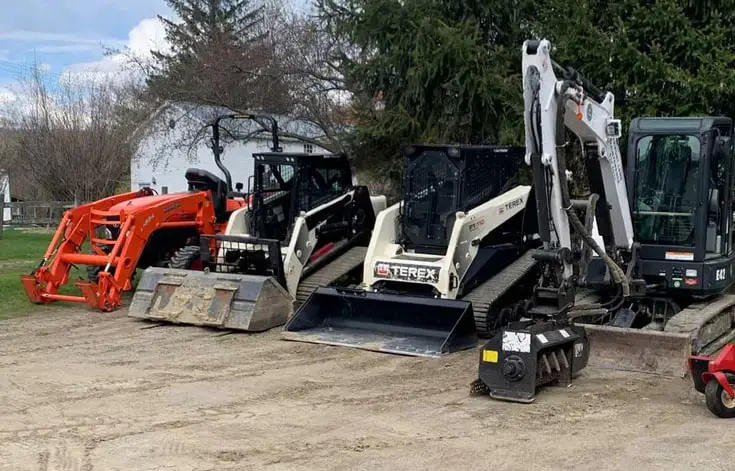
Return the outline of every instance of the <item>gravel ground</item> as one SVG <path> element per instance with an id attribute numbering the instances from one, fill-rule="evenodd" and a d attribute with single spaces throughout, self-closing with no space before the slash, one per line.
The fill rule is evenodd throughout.
<path id="1" fill-rule="evenodd" d="M 476 351 L 464 352 L 440 360 L 402 357 L 344 348 L 282 341 L 277 330 L 257 335 L 233 334 L 187 326 L 157 326 L 127 318 L 124 311 L 108 314 L 64 307 L 0 323 L 0 470 L 20 470 L 303 470 L 496 469 L 500 470 L 583 469 L 732 469 L 733 422 L 712 417 L 689 381 L 587 368 L 571 388 L 544 388 L 533 405 L 510 404 L 467 394 L 477 370 Z"/>

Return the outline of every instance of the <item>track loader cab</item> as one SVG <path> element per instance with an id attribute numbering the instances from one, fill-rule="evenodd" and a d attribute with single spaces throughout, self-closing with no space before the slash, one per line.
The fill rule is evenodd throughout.
<path id="1" fill-rule="evenodd" d="M 366 268 L 364 283 L 371 291 L 429 295 L 433 297 L 456 297 L 493 274 L 491 260 L 499 261 L 504 251 L 514 252 L 522 235 L 524 213 L 515 211 L 513 216 L 491 231 L 486 230 L 485 225 L 495 223 L 488 220 L 496 215 L 477 214 L 462 232 L 462 237 L 472 236 L 472 245 L 477 248 L 477 259 L 457 260 L 459 267 L 452 270 L 443 266 L 445 255 L 458 256 L 456 242 L 451 240 L 458 213 L 464 215 L 517 186 L 516 176 L 525 152 L 523 148 L 491 146 L 447 146 L 415 145 L 404 149 L 403 203 L 395 207 L 400 221 L 397 240 L 392 245 L 384 245 L 385 241 L 373 244 L 374 265 Z M 432 267 L 442 280 L 421 279 L 411 275 L 402 276 L 401 263 L 423 262 L 429 272 Z M 520 196 L 508 203 L 516 209 L 526 204 L 524 189 Z M 504 206 L 495 210 L 499 216 L 506 210 Z M 503 267 L 502 263 L 495 266 L 498 270 Z"/>
<path id="2" fill-rule="evenodd" d="M 630 130 L 628 150 L 628 188 L 636 241 L 639 245 L 638 253 L 640 273 L 654 292 L 667 290 L 673 296 L 706 296 L 720 293 L 731 285 L 732 281 L 732 119 L 723 117 L 694 117 L 690 118 L 640 118 L 633 120 Z"/>
<path id="3" fill-rule="evenodd" d="M 296 218 L 303 212 L 307 212 L 327 202 L 344 193 L 352 184 L 351 168 L 345 155 L 336 154 L 280 153 L 254 153 L 255 163 L 251 213 L 249 221 L 249 232 L 258 236 L 286 242 L 290 237 L 290 230 Z"/>
<path id="4" fill-rule="evenodd" d="M 366 186 L 353 186 L 350 165 L 345 155 L 290 153 L 279 151 L 253 154 L 254 170 L 249 191 L 250 204 L 227 215 L 227 227 L 223 233 L 200 236 L 200 246 L 186 247 L 187 254 L 201 266 L 193 270 L 191 264 L 146 270 L 139 284 L 129 310 L 129 317 L 257 332 L 283 325 L 293 312 L 294 305 L 302 303 L 317 286 L 339 284 L 360 268 L 375 220 L 375 214 L 386 207 L 385 196 L 371 196 Z M 193 186 L 215 191 L 224 185 L 208 173 L 191 173 L 190 179 Z M 231 189 L 229 172 L 220 166 L 227 179 L 228 197 L 236 197 Z M 280 149 L 275 141 L 272 149 Z"/>

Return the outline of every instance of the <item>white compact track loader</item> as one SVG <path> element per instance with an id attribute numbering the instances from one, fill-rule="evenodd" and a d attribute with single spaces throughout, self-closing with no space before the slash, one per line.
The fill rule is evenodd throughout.
<path id="1" fill-rule="evenodd" d="M 476 346 L 479 334 L 484 336 L 513 317 L 513 308 L 504 300 L 519 297 L 513 293 L 519 289 L 531 292 L 523 280 L 536 280 L 532 274 L 535 263 L 526 250 L 535 244 L 535 211 L 528 206 L 536 206 L 531 186 L 517 184 L 517 173 L 525 154 L 525 148 L 493 146 L 409 146 L 404 155 L 404 198 L 378 215 L 366 254 L 361 285 L 356 288 L 319 287 L 296 312 L 285 328 L 283 335 L 285 339 L 347 346 L 417 356 L 436 356 Z"/>

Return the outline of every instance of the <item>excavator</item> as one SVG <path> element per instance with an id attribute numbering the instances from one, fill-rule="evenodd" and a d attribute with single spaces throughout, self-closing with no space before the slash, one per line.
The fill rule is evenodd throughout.
<path id="1" fill-rule="evenodd" d="M 199 244 L 184 246 L 168 267 L 150 267 L 144 271 L 133 297 L 129 311 L 130 317 L 152 321 L 194 325 L 252 332 L 261 332 L 284 324 L 300 304 L 319 286 L 349 284 L 350 277 L 362 264 L 377 214 L 386 207 L 386 196 L 370 196 L 367 186 L 353 186 L 350 163 L 343 154 L 324 154 L 270 152 L 254 154 L 253 188 L 249 192 L 250 205 L 233 212 L 224 231 L 200 236 Z"/>
<path id="2" fill-rule="evenodd" d="M 538 387 L 549 384 L 569 385 L 577 373 L 588 365 L 677 376 L 686 375 L 691 354 L 703 355 L 721 348 L 733 337 L 734 296 L 728 293 L 733 284 L 733 223 L 732 120 L 726 117 L 639 117 L 632 120 L 628 134 L 627 169 L 625 173 L 618 143 L 621 133 L 621 121 L 614 118 L 614 94 L 601 91 L 573 68 L 561 66 L 551 59 L 552 45 L 548 40 L 527 40 L 523 45 L 522 65 L 525 111 L 526 161 L 533 173 L 541 247 L 532 252 L 541 270 L 533 294 L 519 320 L 504 325 L 479 351 L 478 379 L 472 383 L 471 392 L 509 401 L 533 402 Z M 578 139 L 591 193 L 584 199 L 570 198 L 569 183 L 574 177 L 569 170 L 561 123 Z"/>
<path id="3" fill-rule="evenodd" d="M 237 191 L 233 190 L 231 174 L 221 161 L 220 122 L 226 119 L 242 119 L 271 124 L 272 152 L 280 152 L 277 121 L 269 116 L 253 114 L 229 114 L 216 118 L 209 126 L 213 131 L 212 138 L 215 162 L 225 176 L 225 181 L 207 171 L 193 168 L 187 170 L 188 191 L 157 196 L 153 189 L 148 188 L 113 196 L 79 206 L 65 212 L 42 260 L 30 275 L 21 275 L 21 280 L 30 301 L 37 304 L 65 301 L 83 303 L 106 312 L 113 311 L 122 305 L 122 293 L 132 290 L 132 280 L 136 269 L 168 264 L 179 249 L 199 239 L 200 235 L 211 235 L 224 231 L 232 214 L 248 205 L 238 183 Z M 60 294 L 61 287 L 68 283 L 71 267 L 77 265 L 86 265 L 88 279 L 75 281 L 79 294 Z M 89 243 L 89 253 L 82 253 L 84 243 Z"/>
<path id="4" fill-rule="evenodd" d="M 518 184 L 518 173 L 525 152 L 523 148 L 502 146 L 412 145 L 404 149 L 403 199 L 378 215 L 365 257 L 361 283 L 356 286 L 319 286 L 297 310 L 285 326 L 282 337 L 287 340 L 337 345 L 412 356 L 437 357 L 476 346 L 479 336 L 486 336 L 513 315 L 517 308 L 512 301 L 532 292 L 536 262 L 527 250 L 538 245 L 535 213 L 532 186 Z"/>

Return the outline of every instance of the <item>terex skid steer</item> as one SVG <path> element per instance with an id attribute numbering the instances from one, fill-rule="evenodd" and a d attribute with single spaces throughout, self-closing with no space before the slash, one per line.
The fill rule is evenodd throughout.
<path id="1" fill-rule="evenodd" d="M 532 274 L 535 261 L 524 254 L 536 242 L 523 236 L 535 234 L 535 216 L 531 186 L 517 185 L 516 178 L 525 150 L 521 148 L 490 146 L 409 146 L 404 153 L 404 200 L 379 213 L 364 263 L 362 284 L 356 288 L 319 287 L 286 325 L 283 337 L 292 340 L 339 345 L 414 356 L 436 356 L 476 346 L 478 335 L 486 335 L 513 315 L 512 307 L 505 304 L 506 299 L 519 297 L 526 279 L 534 280 Z"/>
<path id="2" fill-rule="evenodd" d="M 43 304 L 59 301 L 81 302 L 104 311 L 112 311 L 122 304 L 122 293 L 132 289 L 132 278 L 136 269 L 167 264 L 174 252 L 204 234 L 214 234 L 224 230 L 230 214 L 246 205 L 243 193 L 233 190 L 231 175 L 221 160 L 219 141 L 220 121 L 228 119 L 243 119 L 268 122 L 272 125 L 273 151 L 280 150 L 277 123 L 272 117 L 248 114 L 234 114 L 217 117 L 212 123 L 215 162 L 225 176 L 225 181 L 207 171 L 193 168 L 185 173 L 190 191 L 157 196 L 150 188 L 109 197 L 66 211 L 41 262 L 32 274 L 20 277 L 30 302 Z M 81 293 L 77 295 L 62 294 L 58 291 L 69 281 L 70 270 L 73 265 L 86 265 L 88 279 L 75 282 Z M 82 253 L 82 245 L 89 241 L 91 253 Z"/>
<path id="3" fill-rule="evenodd" d="M 250 195 L 251 205 L 233 213 L 223 234 L 202 237 L 199 245 L 184 247 L 166 268 L 151 267 L 145 271 L 137 287 L 129 312 L 130 317 L 159 321 L 258 332 L 283 325 L 292 314 L 294 306 L 304 301 L 315 287 L 342 281 L 362 265 L 376 215 L 387 206 L 385 196 L 371 197 L 365 186 L 353 186 L 350 165 L 345 155 L 271 153 L 254 154 L 254 187 Z"/>

